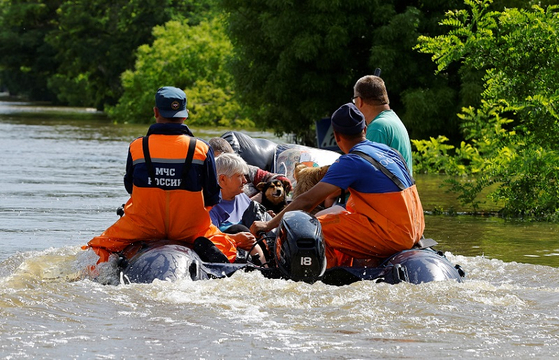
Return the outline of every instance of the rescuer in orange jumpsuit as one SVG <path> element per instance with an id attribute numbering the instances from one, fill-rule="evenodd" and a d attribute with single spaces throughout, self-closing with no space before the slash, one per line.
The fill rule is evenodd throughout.
<path id="1" fill-rule="evenodd" d="M 295 199 L 281 212 L 269 222 L 255 221 L 251 227 L 251 232 L 256 235 L 262 232 L 266 232 L 278 226 L 285 212 L 295 210 L 310 211 L 330 196 L 340 194 L 342 189 L 350 193 L 345 209 L 337 205 L 337 210 L 317 216 L 322 228 L 328 269 L 335 266 L 352 266 L 355 260 L 383 259 L 399 251 L 412 248 L 422 237 L 424 229 L 424 214 L 416 187 L 403 158 L 397 151 L 384 144 L 372 142 L 365 138 L 366 125 L 364 116 L 353 103 L 342 105 L 332 116 L 331 121 L 336 142 L 344 154 L 332 164 L 323 179 L 315 186 Z"/>
<path id="2" fill-rule="evenodd" d="M 132 243 L 139 241 L 147 242 L 165 239 L 182 242 L 191 247 L 198 237 L 207 237 L 232 262 L 236 260 L 237 248 L 251 249 L 256 242 L 255 237 L 248 232 L 226 235 L 211 223 L 209 209 L 220 201 L 220 190 L 217 180 L 213 151 L 206 142 L 196 138 L 184 122 L 188 116 L 186 95 L 182 90 L 174 87 L 162 87 L 156 92 L 154 112 L 156 123 L 151 126 L 146 136 L 138 138 L 130 144 L 124 180 L 126 190 L 132 195 L 124 207 L 124 215 L 100 235 L 88 242 L 88 247 L 94 250 L 100 257 L 99 262 L 107 261 L 111 253 L 119 252 Z"/>

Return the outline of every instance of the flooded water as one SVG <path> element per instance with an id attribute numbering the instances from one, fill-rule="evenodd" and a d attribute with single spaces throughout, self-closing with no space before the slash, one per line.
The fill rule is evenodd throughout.
<path id="1" fill-rule="evenodd" d="M 559 356 L 559 260 L 558 225 L 506 222 L 494 217 L 451 216 L 427 215 L 426 236 L 435 239 L 452 262 L 460 264 L 467 272 L 466 283 L 438 282 L 419 285 L 404 284 L 392 285 L 363 282 L 341 287 L 266 279 L 257 273 L 239 273 L 227 279 L 203 281 L 158 282 L 146 285 L 104 286 L 86 279 L 83 273 L 84 252 L 79 247 L 117 220 L 115 209 L 129 198 L 121 184 L 129 142 L 146 131 L 147 125 L 113 125 L 86 109 L 49 108 L 2 102 L 0 106 L 0 240 L 0 358 L 67 358 L 106 359 L 139 358 L 234 359 L 291 357 L 300 359 L 429 358 L 551 358 Z M 427 210 L 432 203 L 444 206 L 454 200 L 439 189 L 437 178 L 418 177 L 418 187 Z M 195 134 L 205 139 L 220 135 L 222 130 L 194 130 Z M 253 132 L 254 136 L 272 136 Z"/>

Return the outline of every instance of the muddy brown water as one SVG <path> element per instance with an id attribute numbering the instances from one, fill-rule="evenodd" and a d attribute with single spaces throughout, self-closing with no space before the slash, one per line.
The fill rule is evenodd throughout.
<path id="1" fill-rule="evenodd" d="M 90 359 L 153 358 L 275 358 L 292 357 L 306 359 L 418 358 L 552 358 L 559 355 L 559 259 L 558 228 L 556 224 L 507 221 L 494 217 L 426 215 L 426 236 L 435 239 L 451 261 L 460 264 L 467 272 L 467 282 L 440 282 L 417 285 L 404 284 L 392 285 L 361 282 L 341 287 L 265 279 L 258 273 L 239 273 L 225 280 L 160 282 L 144 285 L 103 286 L 83 276 L 84 253 L 80 247 L 116 220 L 115 208 L 128 199 L 122 183 L 128 143 L 148 129 L 143 125 L 113 125 L 89 110 L 61 108 L 4 102 L 0 104 L 0 240 L 0 358 L 82 358 Z M 418 188 L 426 208 L 434 204 L 444 207 L 455 200 L 438 188 L 439 178 L 418 176 Z M 196 135 L 206 139 L 222 134 L 219 129 L 194 129 Z M 253 136 L 273 138 L 271 134 L 252 132 Z"/>

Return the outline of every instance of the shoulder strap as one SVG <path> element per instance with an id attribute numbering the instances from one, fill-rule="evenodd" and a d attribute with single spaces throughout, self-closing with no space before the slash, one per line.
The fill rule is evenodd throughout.
<path id="1" fill-rule="evenodd" d="M 192 164 L 194 154 L 196 147 L 196 138 L 194 137 L 190 137 L 189 146 L 182 173 L 182 186 L 184 189 L 186 181 L 185 180 L 190 170 L 190 168 Z"/>
<path id="2" fill-rule="evenodd" d="M 145 163 L 147 168 L 149 179 L 150 177 L 151 184 L 155 184 L 155 173 L 152 164 L 149 149 L 149 135 L 143 137 L 142 141 L 142 145 L 143 149 Z"/>
<path id="3" fill-rule="evenodd" d="M 349 153 L 355 154 L 361 157 L 383 172 L 400 190 L 404 190 L 406 187 L 396 175 L 391 172 L 383 165 L 375 159 L 361 151 L 354 150 Z"/>

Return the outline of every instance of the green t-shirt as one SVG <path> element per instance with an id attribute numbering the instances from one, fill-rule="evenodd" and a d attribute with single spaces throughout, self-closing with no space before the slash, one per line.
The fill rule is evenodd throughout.
<path id="1" fill-rule="evenodd" d="M 407 164 L 411 174 L 413 174 L 412 161 L 411 144 L 407 130 L 403 123 L 393 110 L 385 110 L 375 117 L 371 123 L 367 126 L 366 137 L 368 140 L 385 144 L 399 151 L 403 157 Z"/>

